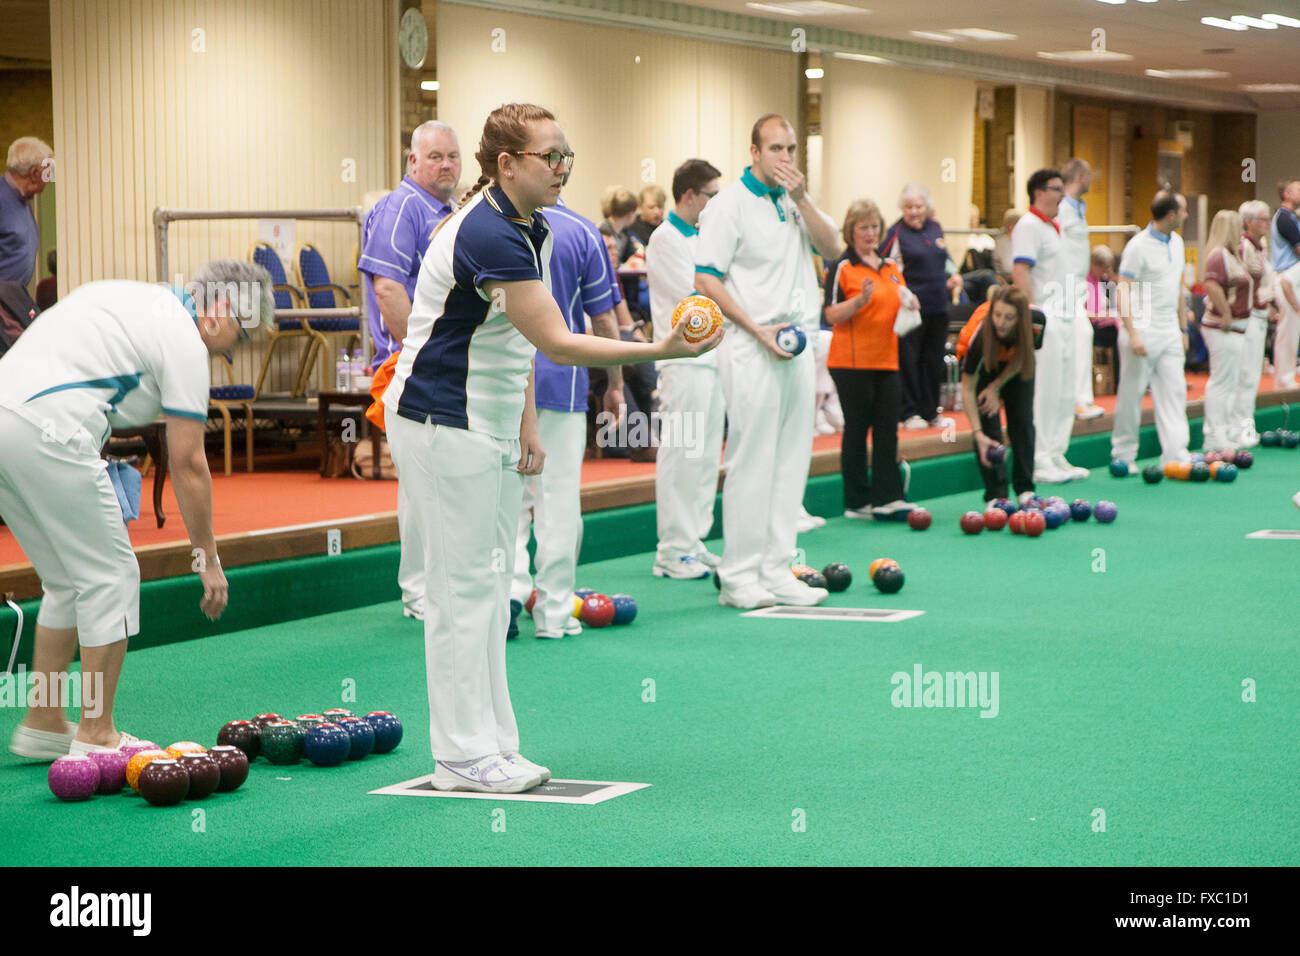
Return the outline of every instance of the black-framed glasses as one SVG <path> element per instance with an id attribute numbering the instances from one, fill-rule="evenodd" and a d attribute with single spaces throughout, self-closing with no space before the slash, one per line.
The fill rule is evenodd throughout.
<path id="1" fill-rule="evenodd" d="M 524 156 L 535 156 L 541 158 L 553 172 L 560 172 L 562 164 L 565 172 L 572 172 L 576 155 L 572 152 L 562 152 L 553 150 L 544 152 L 538 151 L 516 151 L 513 155 Z"/>

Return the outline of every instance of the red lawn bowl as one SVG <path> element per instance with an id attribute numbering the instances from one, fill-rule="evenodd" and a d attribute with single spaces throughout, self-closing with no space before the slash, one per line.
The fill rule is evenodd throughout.
<path id="1" fill-rule="evenodd" d="M 980 533 L 984 527 L 984 518 L 979 512 L 971 511 L 964 514 L 960 520 L 960 526 L 963 532 L 970 535 L 975 535 Z"/>
<path id="2" fill-rule="evenodd" d="M 1041 512 L 1029 512 L 1024 519 L 1024 534 L 1029 537 L 1038 537 L 1046 530 L 1046 520 Z"/>
<path id="3" fill-rule="evenodd" d="M 927 509 L 918 507 L 913 509 L 908 513 L 907 520 L 908 525 L 914 530 L 921 531 L 928 529 L 931 525 L 932 521 L 932 515 Z"/>
<path id="4" fill-rule="evenodd" d="M 991 507 L 983 513 L 983 520 L 985 528 L 990 531 L 1000 531 L 1005 527 L 1008 521 L 1008 516 L 1002 509 Z"/>
<path id="5" fill-rule="evenodd" d="M 616 611 L 612 598 L 602 594 L 593 594 L 582 601 L 581 622 L 594 628 L 602 628 L 610 625 L 613 621 Z"/>

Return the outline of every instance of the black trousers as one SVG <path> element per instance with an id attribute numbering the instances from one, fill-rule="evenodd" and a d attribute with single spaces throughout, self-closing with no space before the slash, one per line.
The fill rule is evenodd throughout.
<path id="1" fill-rule="evenodd" d="M 945 379 L 944 353 L 948 332 L 948 311 L 938 312 L 922 312 L 922 322 L 919 328 L 899 339 L 899 371 L 902 381 L 902 404 L 899 421 L 918 415 L 929 422 L 936 417 L 939 409 L 940 388 Z"/>
<path id="2" fill-rule="evenodd" d="M 878 506 L 903 498 L 903 487 L 897 463 L 897 430 L 902 399 L 901 377 L 898 371 L 829 368 L 829 372 L 835 384 L 844 418 L 841 459 L 845 509 L 855 510 L 868 506 Z M 872 466 L 868 472 L 867 457 L 867 438 L 869 431 L 872 439 Z"/>
<path id="3" fill-rule="evenodd" d="M 1018 374 L 1006 382 L 1001 391 L 1002 400 L 1006 413 L 1012 468 L 1012 485 L 1017 496 L 1026 491 L 1034 491 L 1033 468 L 1035 449 L 1035 432 L 1033 420 L 1034 385 L 1032 380 L 1025 381 Z M 985 501 L 1009 497 L 1006 466 L 1005 461 L 988 468 L 978 465 L 985 487 Z M 999 415 L 987 416 L 980 412 L 981 430 L 992 440 L 1003 444 L 1003 432 Z M 981 375 L 976 381 L 976 396 L 992 382 L 994 377 Z"/>
<path id="4" fill-rule="evenodd" d="M 1120 374 L 1120 356 L 1117 342 L 1118 338 L 1118 326 L 1094 326 L 1093 346 L 1108 349 L 1110 355 L 1114 380 L 1117 390 Z"/>

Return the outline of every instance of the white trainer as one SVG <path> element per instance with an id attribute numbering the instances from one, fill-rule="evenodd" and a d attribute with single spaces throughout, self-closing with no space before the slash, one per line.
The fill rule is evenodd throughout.
<path id="1" fill-rule="evenodd" d="M 955 422 L 952 418 L 939 414 L 928 422 L 928 427 L 935 428 L 950 428 L 955 426 Z"/>
<path id="2" fill-rule="evenodd" d="M 1105 409 L 1095 404 L 1083 405 L 1076 406 L 1075 413 L 1076 418 L 1083 421 L 1092 420 L 1105 414 Z"/>
<path id="3" fill-rule="evenodd" d="M 1068 483 L 1071 479 L 1070 475 L 1054 467 L 1049 468 L 1036 468 L 1033 476 L 1035 484 L 1061 484 Z"/>
<path id="4" fill-rule="evenodd" d="M 73 739 L 68 752 L 73 755 L 83 755 L 97 751 L 108 751 L 117 750 L 130 745 L 141 743 L 140 739 L 130 734 L 122 732 L 116 745 L 112 746 L 100 746 Z"/>
<path id="5" fill-rule="evenodd" d="M 797 533 L 804 533 L 825 526 L 826 522 L 825 519 L 819 516 L 812 515 L 801 506 L 800 513 L 797 518 L 796 525 Z"/>
<path id="6" fill-rule="evenodd" d="M 874 517 L 872 508 L 868 505 L 857 509 L 846 509 L 842 515 L 846 518 L 860 520 L 873 520 Z"/>
<path id="7" fill-rule="evenodd" d="M 903 428 L 907 430 L 924 430 L 930 426 L 920 415 L 914 415 L 903 421 Z"/>
<path id="8" fill-rule="evenodd" d="M 823 602 L 829 596 L 829 591 L 824 588 L 812 587 L 792 577 L 790 581 L 769 589 L 777 604 L 795 606 L 814 606 Z"/>
<path id="9" fill-rule="evenodd" d="M 491 754 L 472 761 L 456 762 L 437 761 L 432 783 L 434 789 L 445 791 L 464 791 L 490 793 L 520 793 L 538 786 L 542 781 L 539 773 L 513 764 L 503 754 Z"/>
<path id="10" fill-rule="evenodd" d="M 423 622 L 424 618 L 424 605 L 422 601 L 415 605 L 404 605 L 403 612 L 404 618 L 413 618 Z"/>
<path id="11" fill-rule="evenodd" d="M 1293 503 L 1295 504 L 1297 508 L 1300 508 L 1300 492 L 1297 492 L 1292 498 Z"/>
<path id="12" fill-rule="evenodd" d="M 1068 476 L 1068 480 L 1084 480 L 1090 477 L 1090 472 L 1088 469 L 1072 465 L 1062 456 L 1056 459 L 1054 463 L 1059 471 Z"/>
<path id="13" fill-rule="evenodd" d="M 69 723 L 69 731 L 62 733 L 34 729 L 21 724 L 15 730 L 11 738 L 9 749 L 15 755 L 29 759 L 42 760 L 54 760 L 69 754 L 78 728 L 76 724 Z"/>
<path id="14" fill-rule="evenodd" d="M 1018 497 L 1018 503 L 1021 508 L 1025 507 L 1035 496 L 1035 491 L 1024 491 Z"/>
<path id="15" fill-rule="evenodd" d="M 675 561 L 667 561 L 656 558 L 652 570 L 654 576 L 683 580 L 705 578 L 710 577 L 710 570 L 695 555 L 682 555 Z"/>
<path id="16" fill-rule="evenodd" d="M 511 764 L 527 772 L 539 774 L 541 784 L 547 783 L 551 778 L 551 773 L 548 768 L 534 763 L 526 759 L 519 752 L 504 752 L 501 756 Z"/>
<path id="17" fill-rule="evenodd" d="M 871 508 L 873 519 L 881 521 L 891 521 L 906 520 L 907 515 L 917 507 L 911 503 L 898 499 L 889 503 Z"/>
<path id="18" fill-rule="evenodd" d="M 772 606 L 778 602 L 772 593 L 756 584 L 733 589 L 722 587 L 719 594 L 719 605 L 733 607 L 747 610 Z"/>
<path id="19" fill-rule="evenodd" d="M 693 552 L 693 556 L 701 563 L 710 569 L 718 568 L 721 563 L 721 557 L 704 548 Z"/>

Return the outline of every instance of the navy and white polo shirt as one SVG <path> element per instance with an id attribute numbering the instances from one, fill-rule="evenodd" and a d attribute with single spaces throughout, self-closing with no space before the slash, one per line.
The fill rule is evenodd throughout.
<path id="1" fill-rule="evenodd" d="M 502 296 L 494 300 L 483 287 L 490 281 L 510 282 L 540 279 L 550 290 L 550 258 L 553 236 L 540 212 L 525 220 L 498 186 L 488 186 L 442 224 L 426 252 L 417 283 L 406 337 L 384 400 L 387 411 L 411 420 L 460 428 L 507 440 L 518 439 L 528 377 L 535 349 L 507 318 Z"/>

